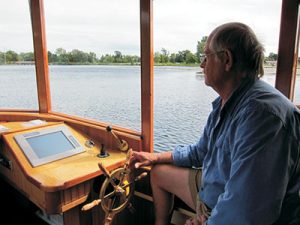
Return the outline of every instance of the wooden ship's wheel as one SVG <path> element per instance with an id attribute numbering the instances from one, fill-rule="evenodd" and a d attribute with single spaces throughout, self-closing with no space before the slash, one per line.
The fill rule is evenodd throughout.
<path id="1" fill-rule="evenodd" d="M 107 176 L 101 187 L 100 193 L 99 195 L 99 199 L 101 199 L 101 205 L 105 213 L 117 213 L 121 211 L 128 205 L 134 191 L 134 184 L 135 183 L 130 180 L 130 169 L 118 168 L 110 173 L 110 176 Z"/>
<path id="2" fill-rule="evenodd" d="M 111 223 L 115 215 L 120 212 L 127 207 L 133 212 L 133 208 L 130 202 L 130 200 L 134 192 L 135 181 L 139 180 L 147 175 L 146 171 L 137 177 L 135 179 L 129 167 L 129 162 L 132 150 L 131 149 L 127 151 L 126 161 L 124 166 L 116 169 L 109 173 L 106 168 L 100 163 L 98 164 L 100 169 L 106 177 L 106 178 L 101 186 L 99 195 L 99 199 L 94 200 L 94 201 L 83 206 L 81 210 L 85 211 L 90 209 L 97 205 L 101 204 L 101 206 L 105 213 L 105 225 L 107 225 Z"/>

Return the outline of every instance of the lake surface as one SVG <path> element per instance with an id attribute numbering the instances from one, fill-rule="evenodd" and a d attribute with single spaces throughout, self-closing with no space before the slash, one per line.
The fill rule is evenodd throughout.
<path id="1" fill-rule="evenodd" d="M 65 113 L 102 121 L 141 131 L 140 104 L 141 100 L 140 91 L 140 67 L 136 66 L 49 66 L 52 104 L 53 111 Z M 217 96 L 213 90 L 205 85 L 202 75 L 197 74 L 201 68 L 189 67 L 155 67 L 154 74 L 154 142 L 155 150 L 160 151 L 170 150 L 179 144 L 187 144 L 196 142 L 199 138 L 211 108 L 211 103 Z M 38 109 L 38 102 L 35 82 L 35 71 L 34 66 L 0 66 L 0 108 L 13 108 Z M 275 70 L 267 69 L 264 79 L 274 86 L 275 80 Z M 295 96 L 295 101 L 299 102 L 300 96 Z M 299 82 L 296 82 L 296 91 L 298 88 Z"/>

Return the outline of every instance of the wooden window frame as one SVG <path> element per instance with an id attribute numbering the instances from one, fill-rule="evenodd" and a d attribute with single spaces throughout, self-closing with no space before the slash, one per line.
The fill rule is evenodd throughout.
<path id="1" fill-rule="evenodd" d="M 300 24 L 299 19 L 299 0 L 283 0 L 282 3 L 281 19 L 280 30 L 279 43 L 278 54 L 277 67 L 276 74 L 275 87 L 283 93 L 287 97 L 292 101 L 294 97 L 294 93 L 296 76 L 298 56 L 299 38 L 299 28 Z"/>
<path id="2" fill-rule="evenodd" d="M 153 150 L 153 74 L 153 5 L 152 0 L 140 0 L 140 19 L 141 63 L 141 116 L 142 120 L 141 129 L 142 127 L 141 135 L 143 139 L 143 145 L 142 147 L 143 151 L 152 152 Z M 52 112 L 50 86 L 48 60 L 48 56 L 46 42 L 46 35 L 44 11 L 44 4 L 43 0 L 29 0 L 31 16 L 33 37 L 35 57 L 36 75 L 38 96 L 39 108 L 39 113 L 57 114 L 58 113 Z"/>

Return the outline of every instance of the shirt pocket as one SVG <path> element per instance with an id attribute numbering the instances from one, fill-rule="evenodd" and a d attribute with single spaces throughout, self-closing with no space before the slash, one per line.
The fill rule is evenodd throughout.
<path id="1" fill-rule="evenodd" d="M 219 173 L 224 180 L 225 182 L 229 177 L 231 165 L 231 156 L 229 142 L 228 136 L 227 138 L 226 135 L 221 135 L 217 138 L 216 143 L 216 162 L 218 169 Z"/>

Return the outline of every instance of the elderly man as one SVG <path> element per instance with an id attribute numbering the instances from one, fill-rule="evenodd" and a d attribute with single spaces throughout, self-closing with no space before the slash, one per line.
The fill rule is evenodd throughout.
<path id="1" fill-rule="evenodd" d="M 197 143 L 186 146 L 178 146 L 171 152 L 156 153 L 134 152 L 131 163 L 136 167 L 152 165 L 151 180 L 156 214 L 155 225 L 161 225 L 168 224 L 173 202 L 173 195 L 177 196 L 197 212 L 197 217 L 186 222 L 189 224 L 224 225 L 277 225 L 300 224 L 300 199 L 299 195 L 300 185 L 300 112 L 290 101 L 274 88 L 259 79 L 263 74 L 264 49 L 253 32 L 247 25 L 240 23 L 226 23 L 213 30 L 207 41 L 201 66 L 205 75 L 205 83 L 216 91 L 219 96 L 212 104 L 212 109 L 202 135 Z"/>

